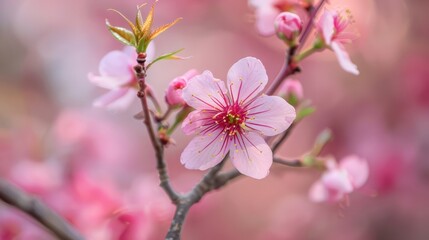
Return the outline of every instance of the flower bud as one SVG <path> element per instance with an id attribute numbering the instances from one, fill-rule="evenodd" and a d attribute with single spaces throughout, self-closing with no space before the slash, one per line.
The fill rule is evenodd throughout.
<path id="1" fill-rule="evenodd" d="M 198 74 L 196 70 L 192 69 L 187 72 L 181 76 L 176 78 L 171 81 L 166 91 L 165 95 L 165 99 L 168 105 L 173 106 L 181 106 L 185 105 L 185 102 L 182 97 L 182 90 L 192 78 Z"/>
<path id="2" fill-rule="evenodd" d="M 302 30 L 302 22 L 299 16 L 296 14 L 289 12 L 281 12 L 276 18 L 274 24 L 277 36 L 281 39 L 285 41 L 288 45 L 295 44 L 295 40 Z"/>
<path id="3" fill-rule="evenodd" d="M 279 95 L 283 98 L 289 103 L 293 106 L 295 106 L 299 104 L 303 98 L 303 88 L 300 82 L 300 81 L 292 79 L 288 79 L 280 86 L 279 91 Z"/>

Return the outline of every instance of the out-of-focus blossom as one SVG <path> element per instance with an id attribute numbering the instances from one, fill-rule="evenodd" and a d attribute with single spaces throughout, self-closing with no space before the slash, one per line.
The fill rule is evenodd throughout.
<path id="1" fill-rule="evenodd" d="M 302 22 L 299 16 L 296 14 L 289 12 L 283 12 L 278 15 L 275 20 L 274 24 L 277 36 L 281 39 L 287 42 L 293 43 L 294 41 L 301 32 L 302 30 Z"/>
<path id="2" fill-rule="evenodd" d="M 61 173 L 58 167 L 48 163 L 29 160 L 22 160 L 12 167 L 10 171 L 10 180 L 25 190 L 33 194 L 37 194 L 41 195 L 49 191 L 53 191 L 57 187 L 59 187 L 62 183 Z"/>
<path id="3" fill-rule="evenodd" d="M 292 105 L 294 106 L 302 100 L 304 96 L 303 92 L 303 88 L 299 80 L 291 79 L 287 79 L 287 80 L 283 82 L 279 89 L 278 94 Z"/>
<path id="4" fill-rule="evenodd" d="M 0 239 L 5 240 L 24 240 L 28 239 L 41 240 L 53 240 L 54 238 L 40 227 L 37 223 L 28 219 L 24 214 L 15 210 L 2 207 L 0 209 Z"/>
<path id="5" fill-rule="evenodd" d="M 260 34 L 265 36 L 269 36 L 275 34 L 274 22 L 276 18 L 281 12 L 294 10 L 295 8 L 304 7 L 307 3 L 301 0 L 249 0 L 249 5 L 255 9 L 255 14 L 257 19 L 256 26 Z"/>
<path id="6" fill-rule="evenodd" d="M 355 156 L 349 156 L 345 158 L 337 165 L 335 161 L 331 160 L 327 162 L 327 171 L 323 173 L 320 179 L 311 186 L 309 195 L 311 200 L 318 202 L 326 201 L 333 202 L 340 201 L 349 193 L 364 185 L 368 178 L 369 170 L 367 161 Z"/>
<path id="7" fill-rule="evenodd" d="M 319 33 L 324 42 L 336 55 L 341 67 L 346 71 L 355 75 L 359 74 L 357 67 L 354 63 L 352 63 L 348 54 L 345 49 L 344 44 L 346 43 L 350 43 L 355 36 L 354 34 L 349 32 L 345 32 L 351 21 L 348 16 L 344 16 L 343 12 L 335 12 L 325 9 L 323 14 L 320 19 L 318 23 Z"/>
<path id="8" fill-rule="evenodd" d="M 183 99 L 182 94 L 182 90 L 192 78 L 198 74 L 198 73 L 195 69 L 191 69 L 181 76 L 176 78 L 171 81 L 166 91 L 165 96 L 166 102 L 171 106 L 181 106 L 185 105 L 185 101 Z"/>
<path id="9" fill-rule="evenodd" d="M 219 164 L 229 151 L 233 165 L 243 174 L 258 179 L 264 178 L 268 174 L 272 161 L 272 151 L 261 135 L 272 136 L 279 134 L 288 128 L 296 117 L 295 109 L 283 99 L 277 96 L 260 95 L 268 80 L 264 65 L 256 58 L 248 57 L 240 60 L 231 67 L 227 76 L 227 83 L 228 91 L 223 81 L 214 78 L 211 72 L 206 71 L 201 75 L 196 76 L 183 90 L 183 97 L 188 105 L 196 109 L 183 122 L 182 129 L 187 134 L 197 133 L 199 135 L 190 142 L 181 155 L 181 161 L 187 168 L 204 170 Z"/>
<path id="10" fill-rule="evenodd" d="M 127 46 L 121 51 L 116 50 L 108 53 L 101 60 L 99 66 L 99 76 L 89 72 L 88 76 L 89 80 L 95 85 L 109 90 L 109 92 L 96 99 L 93 103 L 94 106 L 99 107 L 104 107 L 113 110 L 123 109 L 129 106 L 136 97 L 137 91 L 137 80 L 133 68 L 136 63 L 137 54 L 134 48 Z M 147 62 L 150 62 L 154 54 L 154 45 L 150 44 L 147 50 Z"/>

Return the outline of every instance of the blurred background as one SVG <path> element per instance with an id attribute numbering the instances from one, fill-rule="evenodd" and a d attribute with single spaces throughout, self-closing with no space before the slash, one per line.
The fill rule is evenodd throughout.
<path id="1" fill-rule="evenodd" d="M 370 167 L 369 181 L 364 187 L 350 196 L 350 205 L 310 202 L 307 191 L 321 173 L 315 170 L 297 169 L 274 165 L 269 176 L 260 182 L 244 176 L 221 190 L 208 194 L 192 210 L 184 227 L 184 239 L 280 239 L 366 239 L 420 240 L 429 239 L 429 206 L 429 88 L 429 33 L 427 13 L 429 2 L 421 0 L 331 0 L 332 8 L 349 8 L 355 22 L 352 27 L 360 37 L 346 48 L 362 74 L 356 77 L 342 71 L 332 51 L 318 53 L 302 62 L 302 73 L 293 77 L 302 81 L 305 97 L 313 102 L 318 110 L 298 126 L 278 153 L 284 157 L 297 157 L 310 149 L 316 136 L 325 128 L 333 129 L 334 138 L 323 152 L 339 159 L 351 153 L 368 159 Z M 0 175 L 40 198 L 74 224 L 89 239 L 161 239 L 168 227 L 174 209 L 158 186 L 154 155 L 142 123 L 132 117 L 140 110 L 137 101 L 125 111 L 110 111 L 92 107 L 92 101 L 106 91 L 89 83 L 87 76 L 90 71 L 98 75 L 98 63 L 107 52 L 124 48 L 109 33 L 103 23 L 107 17 L 112 24 L 125 26 L 124 20 L 106 9 L 113 8 L 133 18 L 138 1 L 86 0 L 67 1 L 41 0 L 0 0 Z M 207 0 L 161 0 L 155 10 L 155 27 L 183 16 L 182 21 L 156 39 L 155 45 L 157 56 L 185 47 L 181 55 L 193 57 L 182 61 L 162 61 L 149 70 L 149 82 L 161 103 L 169 82 L 192 68 L 212 71 L 217 78 L 224 79 L 230 66 L 242 57 L 253 56 L 262 60 L 272 81 L 283 63 L 285 46 L 275 37 L 260 37 L 255 28 L 253 11 L 247 1 Z M 49 239 L 53 238 L 30 219 L 5 205 L 0 204 L 0 239 Z M 204 173 L 184 169 L 177 158 L 190 139 L 179 130 L 174 135 L 177 144 L 166 149 L 166 157 L 173 185 L 182 191 L 188 191 Z"/>

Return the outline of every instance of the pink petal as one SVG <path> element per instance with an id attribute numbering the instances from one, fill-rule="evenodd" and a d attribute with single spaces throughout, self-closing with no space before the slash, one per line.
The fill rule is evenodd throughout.
<path id="1" fill-rule="evenodd" d="M 286 102 L 283 98 L 276 96 L 270 96 L 262 95 L 255 100 L 248 108 L 249 110 L 247 116 L 249 118 L 245 123 L 248 128 L 262 133 L 263 135 L 272 136 L 276 135 L 284 131 L 291 125 L 294 120 L 296 116 L 295 110 L 293 106 Z"/>
<path id="2" fill-rule="evenodd" d="M 148 46 L 146 50 L 146 62 L 149 63 L 153 60 L 154 60 L 155 56 L 155 46 L 154 41 L 151 41 Z"/>
<path id="3" fill-rule="evenodd" d="M 98 107 L 103 107 L 112 110 L 119 110 L 124 109 L 130 105 L 132 101 L 136 98 L 136 90 L 128 88 L 122 88 L 118 89 L 112 90 L 98 98 L 94 101 L 93 106 Z"/>
<path id="4" fill-rule="evenodd" d="M 328 201 L 329 197 L 329 193 L 327 189 L 324 187 L 323 183 L 319 180 L 320 181 L 316 181 L 311 187 L 309 193 L 309 199 L 315 202 L 319 202 Z"/>
<path id="5" fill-rule="evenodd" d="M 188 135 L 194 134 L 201 126 L 209 120 L 211 120 L 211 118 L 209 114 L 205 113 L 202 111 L 197 110 L 188 114 L 188 115 L 182 124 L 182 129 L 185 134 Z"/>
<path id="6" fill-rule="evenodd" d="M 247 57 L 241 59 L 234 64 L 229 70 L 227 76 L 227 86 L 234 101 L 243 102 L 250 100 L 258 95 L 264 88 L 268 81 L 268 77 L 265 69 L 263 65 L 260 60 L 252 57 Z"/>
<path id="7" fill-rule="evenodd" d="M 239 142 L 231 146 L 230 155 L 232 162 L 239 172 L 250 177 L 257 179 L 261 179 L 267 176 L 273 160 L 273 156 L 272 151 L 265 141 L 262 137 L 255 133 L 249 132 L 243 136 L 238 135 Z"/>
<path id="8" fill-rule="evenodd" d="M 340 65 L 343 69 L 344 70 L 355 75 L 357 75 L 360 73 L 359 72 L 356 65 L 352 63 L 350 59 L 348 54 L 342 45 L 338 42 L 335 41 L 331 43 L 331 47 L 332 49 L 335 53 L 340 64 Z"/>
<path id="9" fill-rule="evenodd" d="M 218 103 L 224 103 L 224 99 L 223 97 L 227 92 L 225 87 L 224 82 L 214 78 L 210 71 L 205 71 L 203 74 L 195 76 L 192 79 L 182 91 L 183 98 L 188 105 L 194 108 L 199 110 L 206 109 L 219 109 Z"/>
<path id="10" fill-rule="evenodd" d="M 188 169 L 194 169 L 205 170 L 214 166 L 221 162 L 224 157 L 229 149 L 229 146 L 223 146 L 223 140 L 221 140 L 222 132 L 218 130 L 219 131 L 215 131 L 208 135 L 195 137 L 187 146 L 182 153 L 180 159 L 181 163 Z"/>
<path id="11" fill-rule="evenodd" d="M 89 81 L 95 85 L 106 89 L 116 89 L 120 87 L 123 81 L 118 81 L 118 79 L 114 77 L 106 76 L 102 76 L 94 75 L 93 73 L 89 73 L 88 76 Z"/>
<path id="12" fill-rule="evenodd" d="M 338 170 L 330 170 L 324 173 L 322 176 L 321 180 L 325 187 L 331 191 L 336 192 L 349 193 L 353 191 L 353 186 L 350 180 L 346 171 L 341 170 L 337 169 Z"/>
<path id="13" fill-rule="evenodd" d="M 99 65 L 99 71 L 101 76 L 108 76 L 116 79 L 119 85 L 125 84 L 130 81 L 134 78 L 134 74 L 132 68 L 132 64 L 128 55 L 123 52 L 119 51 L 112 51 L 102 58 Z"/>
<path id="14" fill-rule="evenodd" d="M 130 66 L 132 66 L 136 64 L 137 54 L 136 49 L 134 47 L 130 46 L 125 46 L 122 51 L 127 57 L 130 64 Z"/>
<path id="15" fill-rule="evenodd" d="M 364 185 L 364 184 L 367 180 L 369 175 L 369 169 L 368 164 L 366 160 L 358 157 L 356 156 L 349 156 L 345 158 L 340 162 L 340 168 L 345 170 L 347 172 L 351 182 L 354 188 L 358 188 Z"/>
<path id="16" fill-rule="evenodd" d="M 257 20 L 256 25 L 257 28 L 259 33 L 264 36 L 270 36 L 275 34 L 275 30 L 274 23 L 277 16 L 280 12 L 276 9 L 272 7 L 267 7 L 263 8 L 260 8 L 255 11 Z"/>
<path id="17" fill-rule="evenodd" d="M 334 21 L 334 17 L 335 15 L 330 11 L 326 9 L 325 8 L 324 12 L 319 21 L 318 26 L 321 32 L 325 42 L 328 45 L 330 45 L 335 31 Z"/>

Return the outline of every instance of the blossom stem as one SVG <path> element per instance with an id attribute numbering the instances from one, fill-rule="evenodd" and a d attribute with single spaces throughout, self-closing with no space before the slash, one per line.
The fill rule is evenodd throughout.
<path id="1" fill-rule="evenodd" d="M 152 144 L 155 151 L 157 162 L 157 168 L 159 176 L 160 181 L 160 185 L 164 190 L 167 194 L 172 202 L 176 203 L 180 198 L 179 194 L 173 189 L 170 183 L 165 161 L 164 160 L 164 148 L 159 139 L 156 135 L 152 125 L 151 117 L 148 105 L 147 98 L 145 90 L 147 86 L 145 81 L 146 77 L 145 56 L 141 57 L 140 56 L 136 59 L 138 64 L 134 67 L 139 86 L 139 90 L 137 95 L 140 99 L 143 111 L 144 118 L 143 121 L 147 129 Z"/>
<path id="2" fill-rule="evenodd" d="M 272 145 L 272 149 L 273 153 L 275 153 L 281 145 L 287 138 L 290 134 L 293 129 L 296 125 L 297 123 L 295 122 L 291 124 L 291 125 L 286 131 L 282 133 L 281 137 Z"/>
<path id="3" fill-rule="evenodd" d="M 38 222 L 43 225 L 46 229 L 50 230 L 58 239 L 73 240 L 83 240 L 84 238 L 63 218 L 34 197 L 32 197 L 6 181 L 0 178 L 0 200 L 24 212 L 34 218 Z"/>
<path id="4" fill-rule="evenodd" d="M 318 51 L 320 49 L 314 46 L 306 50 L 295 56 L 294 61 L 298 63 L 299 62 L 306 58 L 312 54 Z"/>

